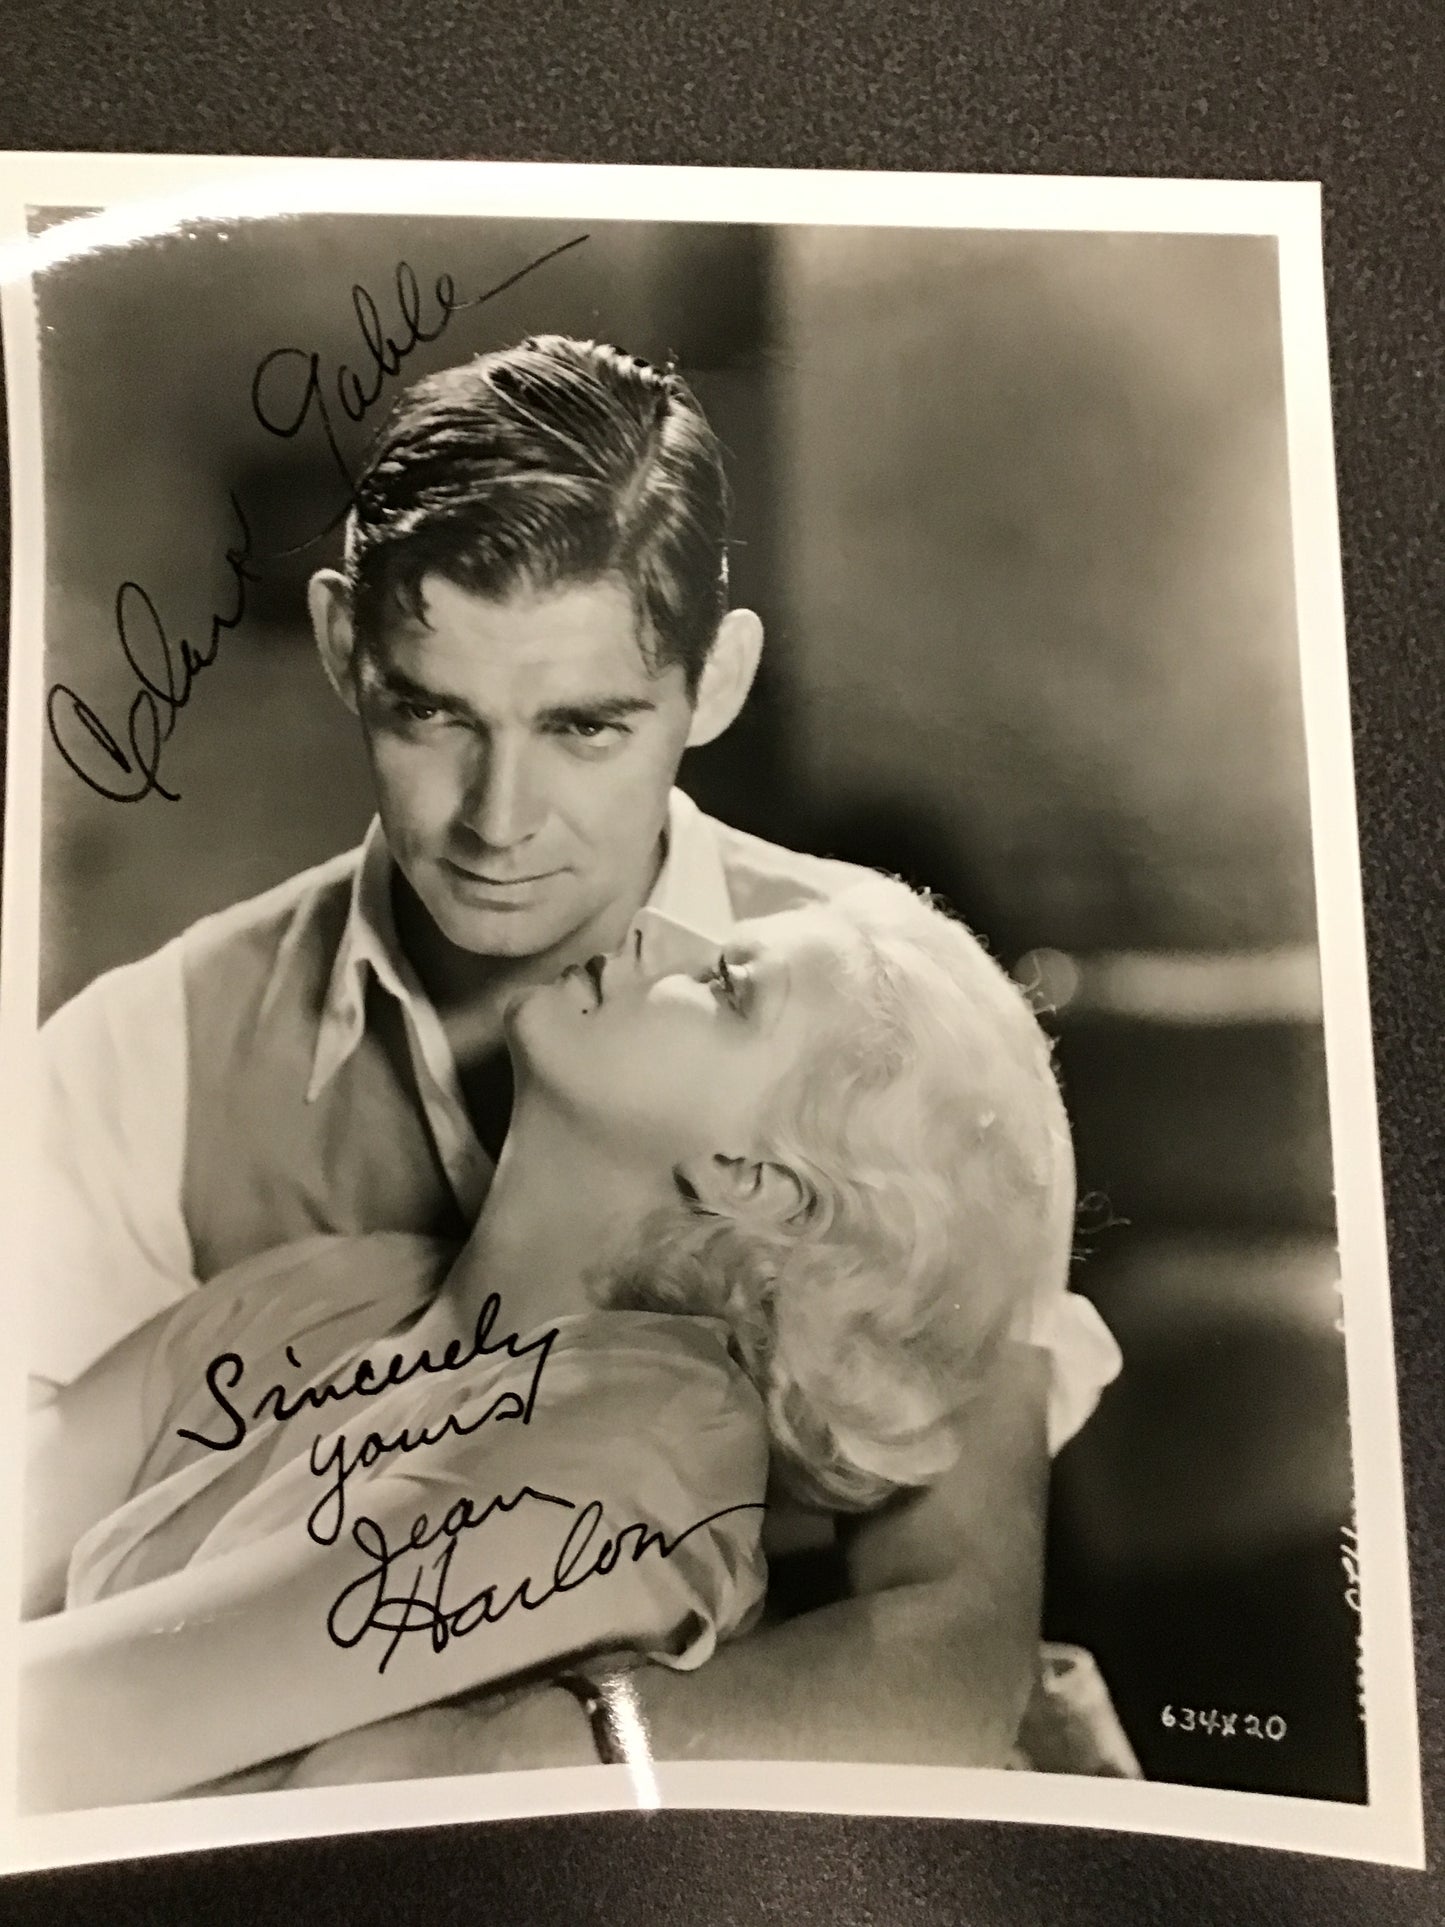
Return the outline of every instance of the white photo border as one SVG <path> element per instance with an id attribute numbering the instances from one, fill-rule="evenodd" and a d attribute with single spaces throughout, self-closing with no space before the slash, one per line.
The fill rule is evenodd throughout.
<path id="1" fill-rule="evenodd" d="M 11 1278 L 22 1280 L 35 1235 L 26 1095 L 33 1087 L 39 949 L 45 506 L 33 274 L 81 253 L 130 245 L 187 220 L 252 219 L 299 213 L 397 213 L 511 217 L 1265 236 L 1277 242 L 1299 653 L 1306 735 L 1362 1594 L 1360 1661 L 1369 1801 L 1359 1804 L 1165 1784 L 967 1769 L 773 1762 L 647 1763 L 645 1771 L 599 1766 L 185 1800 L 55 1815 L 19 1814 L 13 1744 L 0 1749 L 0 1872 L 353 1831 L 662 1806 L 966 1818 L 1095 1827 L 1248 1844 L 1421 1867 L 1425 1864 L 1402 1473 L 1356 822 L 1324 297 L 1318 184 L 643 167 L 0 153 L 0 296 L 9 414 L 13 566 L 3 919 L 0 923 L 0 1052 L 9 1121 L 0 1168 L 0 1217 Z M 14 1734 L 19 1583 L 18 1528 L 0 1548 L 0 1731 Z M 24 1347 L 13 1348 L 0 1387 L 0 1436 L 14 1442 L 24 1422 Z M 0 1509 L 22 1517 L 21 1452 L 0 1451 Z M 31 238 L 26 210 L 41 206 L 98 210 Z"/>

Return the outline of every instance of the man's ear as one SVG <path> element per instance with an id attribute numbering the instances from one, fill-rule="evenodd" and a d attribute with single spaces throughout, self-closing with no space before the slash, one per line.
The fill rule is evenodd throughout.
<path id="1" fill-rule="evenodd" d="M 801 1221 L 811 1215 L 818 1203 L 817 1194 L 809 1182 L 791 1167 L 774 1160 L 716 1155 L 687 1160 L 674 1167 L 673 1178 L 681 1195 L 700 1212 L 723 1216 L 764 1218 L 776 1223 Z"/>
<path id="2" fill-rule="evenodd" d="M 712 742 L 726 731 L 743 707 L 757 671 L 763 643 L 763 631 L 760 619 L 751 609 L 731 609 L 723 618 L 699 679 L 686 746 L 691 749 Z"/>
<path id="3" fill-rule="evenodd" d="M 327 678 L 346 707 L 355 713 L 358 708 L 352 671 L 355 648 L 355 635 L 351 616 L 349 595 L 344 577 L 334 569 L 323 569 L 313 575 L 308 585 L 307 601 L 314 634 Z"/>

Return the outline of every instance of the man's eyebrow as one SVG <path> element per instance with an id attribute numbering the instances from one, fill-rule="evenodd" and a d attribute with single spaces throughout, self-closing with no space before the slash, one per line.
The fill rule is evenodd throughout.
<path id="1" fill-rule="evenodd" d="M 579 722 L 603 724 L 617 723 L 636 715 L 655 712 L 657 704 L 654 699 L 642 696 L 613 696 L 590 699 L 584 698 L 549 706 L 538 713 L 537 721 L 549 726 Z"/>
<path id="2" fill-rule="evenodd" d="M 656 700 L 643 696 L 599 696 L 595 698 L 581 698 L 547 706 L 533 719 L 546 728 L 582 722 L 605 724 L 620 722 L 632 716 L 656 711 Z M 488 719 L 462 696 L 431 688 L 391 666 L 371 669 L 366 679 L 373 686 L 392 696 L 424 706 L 437 708 L 484 725 Z"/>
<path id="3" fill-rule="evenodd" d="M 432 689 L 391 666 L 377 667 L 367 664 L 363 670 L 364 679 L 372 687 L 391 695 L 423 705 L 446 709 L 470 716 L 476 714 L 463 699 Z"/>

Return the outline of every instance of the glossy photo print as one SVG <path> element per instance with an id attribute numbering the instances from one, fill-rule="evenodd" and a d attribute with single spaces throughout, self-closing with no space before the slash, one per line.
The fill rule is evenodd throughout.
<path id="1" fill-rule="evenodd" d="M 0 1036 L 6 1094 L 0 1237 L 16 1332 L 4 1393 L 3 1864 L 19 1868 L 363 1829 L 662 1804 L 1007 1819 L 1166 1833 L 1420 1864 L 1419 1784 L 1398 1435 L 1352 786 L 1317 190 L 1277 185 L 18 155 L 3 157 L 3 313 L 13 533 Z"/>

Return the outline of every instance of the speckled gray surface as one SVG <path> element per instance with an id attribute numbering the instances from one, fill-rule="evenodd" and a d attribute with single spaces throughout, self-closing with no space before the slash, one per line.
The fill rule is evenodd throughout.
<path id="1" fill-rule="evenodd" d="M 1112 5 L 1093 0 L 950 5 L 829 0 L 669 6 L 658 1 L 262 0 L 257 4 L 11 0 L 0 8 L 0 146 L 1274 177 L 1323 180 L 1359 801 L 1407 1462 L 1430 1838 L 1441 1861 L 1444 1473 L 1439 1418 L 1445 1339 L 1439 1308 L 1445 1163 L 1440 1126 L 1445 743 L 1438 679 L 1445 631 L 1441 182 L 1445 174 L 1445 13 L 1434 0 Z M 1445 1878 L 1192 1844 L 1002 1827 L 668 1814 L 320 1842 L 28 1878 L 5 1887 L 5 1915 L 18 1922 L 389 1923 L 419 1921 L 694 1923 L 950 1923 L 1435 1922 L 1445 1918 Z"/>

